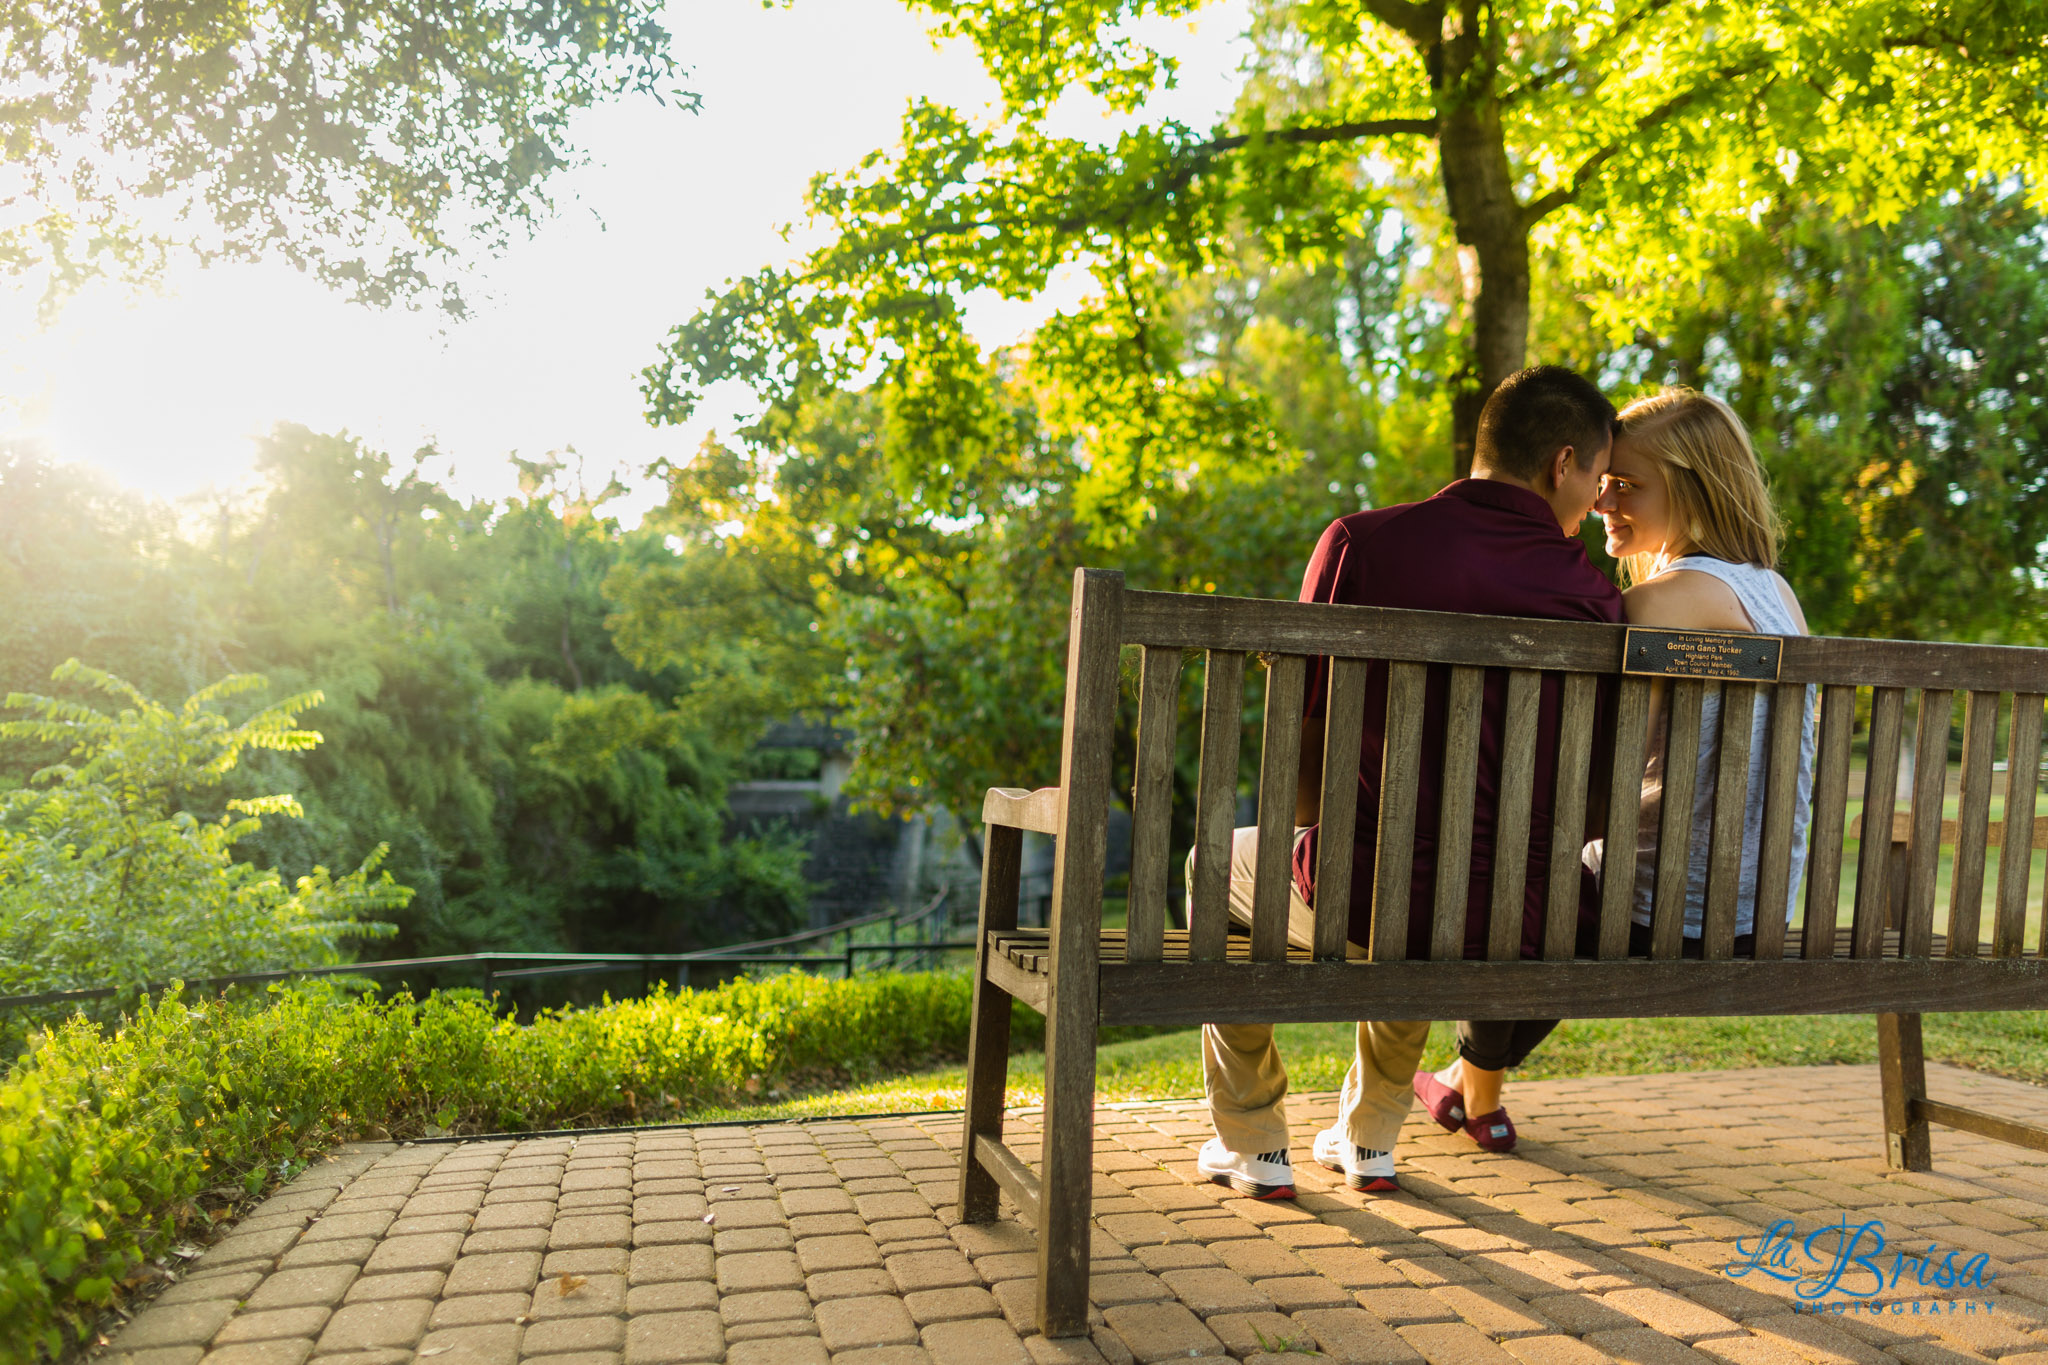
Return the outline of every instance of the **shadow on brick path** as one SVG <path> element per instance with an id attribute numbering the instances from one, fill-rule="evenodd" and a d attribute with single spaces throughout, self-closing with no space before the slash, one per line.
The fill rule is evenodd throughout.
<path id="1" fill-rule="evenodd" d="M 360 1145 L 341 1150 L 267 1201 L 99 1354 L 105 1365 L 519 1365 L 648 1365 L 723 1361 L 735 1365 L 997 1365 L 1231 1357 L 1274 1365 L 1320 1358 L 1363 1365 L 1746 1365 L 2048 1365 L 2048 1156 L 1936 1129 L 1936 1174 L 1890 1174 L 1883 1165 L 1874 1067 L 1824 1067 L 1519 1083 L 1508 1094 L 1524 1140 L 1518 1154 L 1490 1157 L 1416 1113 L 1403 1136 L 1401 1196 L 1361 1196 L 1307 1160 L 1310 1140 L 1335 1112 L 1330 1093 L 1292 1099 L 1299 1199 L 1259 1204 L 1199 1179 L 1192 1156 L 1209 1131 L 1199 1103 L 1115 1103 L 1097 1111 L 1093 1336 L 1051 1343 L 1032 1331 L 1034 1237 L 1009 1214 L 993 1226 L 952 1225 L 959 1118 L 853 1120 L 438 1145 Z M 1980 1253 L 1988 1288 L 1922 1287 L 1915 1268 L 1870 1301 L 1855 1267 L 1815 1309 L 1788 1282 L 1726 1270 L 1774 1226 L 1793 1234 L 1780 1259 L 1807 1269 L 1806 1237 L 1823 1263 L 1855 1229 L 1874 1222 L 1893 1252 L 1935 1246 L 1958 1266 Z M 1950 1068 L 1929 1068 L 1938 1097 L 2038 1121 L 2048 1120 L 2048 1090 Z M 1037 1113 L 1012 1114 L 1009 1141 L 1031 1158 Z"/>

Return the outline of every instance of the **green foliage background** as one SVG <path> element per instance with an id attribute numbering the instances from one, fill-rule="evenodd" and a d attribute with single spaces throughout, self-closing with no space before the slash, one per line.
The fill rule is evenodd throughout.
<path id="1" fill-rule="evenodd" d="M 602 512 L 615 487 L 587 491 L 564 460 L 523 464 L 523 493 L 502 503 L 460 504 L 430 478 L 428 456 L 396 462 L 351 440 L 282 426 L 261 444 L 262 491 L 178 515 L 23 446 L 0 450 L 0 695 L 50 693 L 53 670 L 74 657 L 127 681 L 120 705 L 139 714 L 235 673 L 261 673 L 303 713 L 304 742 L 243 748 L 240 765 L 157 792 L 161 817 L 194 821 L 246 868 L 277 868 L 286 884 L 383 855 L 383 868 L 413 896 L 370 917 L 396 924 L 390 956 L 468 950 L 680 950 L 789 929 L 807 898 L 801 843 L 785 834 L 727 838 L 725 792 L 778 700 L 766 691 L 749 702 L 720 684 L 749 650 L 720 639 L 644 670 L 618 652 L 607 629 L 613 571 L 651 572 L 680 558 L 654 530 L 628 534 Z M 47 725 L 0 731 L 0 788 L 27 788 L 32 773 L 61 759 L 73 736 Z M 221 822 L 240 800 L 276 796 L 303 818 Z M 232 685 L 206 694 L 221 726 L 248 726 L 247 704 Z M 11 797 L 9 823 L 28 822 L 32 804 L 62 799 L 59 790 Z M 61 889 L 38 871 L 24 895 L 55 904 Z M 76 703 L 78 681 L 61 681 L 45 719 Z M 194 941 L 189 963 L 152 959 L 157 966 L 195 972 L 213 959 Z M 133 963 L 116 945 L 103 945 L 107 981 Z M 307 965 L 269 939 L 270 961 L 255 965 Z"/>
<path id="2" fill-rule="evenodd" d="M 1058 713 L 1070 572 L 1083 564 L 1123 569 L 1132 587 L 1291 598 L 1310 549 L 1327 521 L 1356 509 L 1426 496 L 1446 481 L 1457 343 L 1456 280 L 1426 201 L 1398 197 L 1360 217 L 1331 251 L 1283 259 L 1250 233 L 1230 239 L 1223 260 L 1196 273 L 1146 266 L 1147 338 L 1164 349 L 1168 373 L 1147 375 L 1118 358 L 1111 293 L 1010 349 L 954 353 L 955 379 L 974 409 L 934 407 L 926 374 L 914 384 L 883 375 L 862 388 L 766 386 L 759 421 L 675 471 L 657 525 L 692 537 L 790 622 L 816 621 L 816 640 L 846 662 L 809 673 L 859 734 L 853 790 L 882 807 L 976 809 L 983 788 L 1057 782 Z M 1940 195 L 1884 225 L 1851 226 L 1823 204 L 1797 201 L 1741 229 L 1695 288 L 1617 336 L 1612 314 L 1627 296 L 1585 293 L 1571 263 L 1539 253 L 1531 359 L 1569 364 L 1597 377 L 1617 399 L 1678 382 L 1724 395 L 1751 425 L 1790 531 L 1782 565 L 1817 633 L 1964 641 L 2039 643 L 2048 630 L 2048 225 L 2017 182 Z M 645 667 L 712 617 L 650 573 L 627 569 L 617 622 L 621 646 Z M 1105 487 L 1101 443 L 1143 389 L 1147 473 Z M 660 413 L 677 373 L 659 366 L 648 377 Z M 711 325 L 708 315 L 678 332 L 678 347 Z M 1587 547 L 1604 563 L 1594 522 Z"/>

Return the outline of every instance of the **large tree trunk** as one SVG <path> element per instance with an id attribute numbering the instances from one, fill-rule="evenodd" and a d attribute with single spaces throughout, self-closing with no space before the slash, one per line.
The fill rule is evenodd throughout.
<path id="1" fill-rule="evenodd" d="M 1525 365 L 1530 313 L 1530 273 L 1528 235 L 1523 208 L 1515 195 L 1498 104 L 1492 89 L 1493 61 L 1479 26 L 1477 7 L 1467 3 L 1462 14 L 1449 20 L 1432 71 L 1436 86 L 1440 169 L 1457 240 L 1470 256 L 1466 269 L 1467 321 L 1467 367 L 1453 398 L 1454 477 L 1469 474 L 1480 410 L 1496 386 Z"/>

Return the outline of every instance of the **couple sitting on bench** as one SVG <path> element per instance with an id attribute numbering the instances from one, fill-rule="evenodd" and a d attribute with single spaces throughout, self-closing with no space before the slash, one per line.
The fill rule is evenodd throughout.
<path id="1" fill-rule="evenodd" d="M 1808 633 L 1796 596 L 1775 570 L 1781 533 L 1747 430 L 1726 404 L 1687 389 L 1670 389 L 1616 410 L 1594 385 L 1570 370 L 1544 365 L 1515 374 L 1488 399 L 1478 429 L 1471 474 L 1423 502 L 1355 513 L 1331 523 L 1309 559 L 1300 600 L 1446 612 L 1786 635 Z M 1461 1022 L 1456 1059 L 1439 1073 L 1418 1071 L 1429 1022 L 1360 1022 L 1335 1126 L 1317 1135 L 1313 1157 L 1363 1192 L 1398 1188 L 1392 1149 L 1412 1102 L 1419 1099 L 1438 1123 L 1493 1152 L 1512 1150 L 1516 1132 L 1501 1099 L 1503 1077 L 1553 1030 L 1556 1020 Z M 1256 1199 L 1294 1196 L 1285 1100 L 1288 1079 L 1269 1024 L 1209 1025 L 1203 1027 L 1205 1087 L 1217 1136 L 1199 1154 L 1200 1172 Z M 1425 702 L 1415 841 L 1408 957 L 1429 957 L 1438 816 L 1444 799 L 1475 800 L 1464 957 L 1485 958 L 1494 822 L 1501 770 L 1504 680 L 1497 671 L 1486 682 L 1475 792 L 1442 792 L 1448 670 L 1433 667 Z M 1653 722 L 1634 867 L 1603 868 L 1598 840 L 1584 849 L 1578 929 L 1586 956 L 1605 875 L 1635 879 L 1631 954 L 1648 953 L 1651 897 L 1663 797 L 1662 712 L 1653 691 Z M 1327 660 L 1309 671 L 1288 932 L 1297 944 L 1310 944 Z M 1561 687 L 1554 676 L 1543 682 L 1520 955 L 1538 956 L 1547 886 Z M 1387 681 L 1384 664 L 1368 675 L 1352 887 L 1372 887 Z M 1684 926 L 1686 956 L 1698 956 L 1719 738 L 1717 696 L 1703 715 Z M 1766 710 L 1758 707 L 1745 821 L 1734 953 L 1747 957 L 1754 939 Z M 1236 830 L 1229 873 L 1231 914 L 1250 923 L 1258 830 Z M 1802 732 L 1791 888 L 1799 886 L 1812 784 L 1814 737 L 1810 695 Z M 1576 532 L 1595 511 L 1632 587 L 1621 592 L 1588 561 Z M 1349 955 L 1363 957 L 1371 920 L 1370 895 L 1356 895 L 1350 912 Z M 1763 913 L 1791 915 L 1792 901 Z"/>

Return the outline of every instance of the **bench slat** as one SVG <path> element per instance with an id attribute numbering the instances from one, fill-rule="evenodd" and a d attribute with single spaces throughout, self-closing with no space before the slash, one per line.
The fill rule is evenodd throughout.
<path id="1" fill-rule="evenodd" d="M 1461 666 L 1452 668 L 1448 700 L 1432 923 L 1431 957 L 1437 961 L 1462 958 L 1467 915 L 1478 752 L 1483 711 L 1484 669 Z"/>
<path id="2" fill-rule="evenodd" d="M 1715 792 L 1702 923 L 1702 955 L 1709 960 L 1731 959 L 1738 914 L 1751 756 L 1759 689 L 1755 685 L 1730 681 L 1722 685 Z"/>
<path id="3" fill-rule="evenodd" d="M 1926 956 L 1931 950 L 1947 769 L 1947 745 L 1953 717 L 1954 693 L 1943 688 L 1922 691 L 1916 728 L 1910 834 L 1905 881 L 1905 903 L 1898 918 L 1902 956 Z"/>
<path id="4" fill-rule="evenodd" d="M 2010 722 L 2004 809 L 2009 826 L 2034 814 L 2042 738 L 2043 698 L 2039 693 L 2016 693 Z M 2010 957 L 2022 952 L 2032 851 L 2027 842 L 2011 837 L 2002 845 L 1993 937 L 1993 956 Z"/>
<path id="5" fill-rule="evenodd" d="M 1318 958 L 1343 958 L 1347 951 L 1359 787 L 1358 766 L 1361 748 L 1368 666 L 1364 661 L 1338 658 L 1327 661 L 1330 672 L 1324 731 L 1324 750 L 1315 882 L 1313 953 Z"/>
<path id="6" fill-rule="evenodd" d="M 1890 829 L 1896 808 L 1904 699 L 1903 688 L 1883 687 L 1874 689 L 1863 795 L 1863 816 L 1880 830 Z M 1879 955 L 1887 914 L 1890 886 L 1890 841 L 1882 838 L 1868 838 L 1860 840 L 1852 928 L 1852 955 L 1863 958 Z"/>
<path id="7" fill-rule="evenodd" d="M 1807 874 L 1807 896 L 1802 927 L 1802 953 L 1809 958 L 1827 957 L 1833 943 L 1843 854 L 1852 731 L 1854 726 L 1855 688 L 1831 684 L 1823 689 L 1815 769 L 1811 846 Z"/>
<path id="8" fill-rule="evenodd" d="M 1380 788 L 1369 957 L 1376 962 L 1406 959 L 1409 919 L 1426 670 L 1421 664 L 1397 662 L 1388 665 L 1387 707 Z"/>
<path id="9" fill-rule="evenodd" d="M 1644 677 L 1624 677 L 1619 684 L 1612 757 L 1607 796 L 1608 810 L 1602 862 L 1602 899 L 1598 937 L 1598 956 L 1604 959 L 1626 957 L 1634 899 L 1641 793 L 1646 764 L 1652 681 Z"/>
<path id="10" fill-rule="evenodd" d="M 1999 693 L 1971 691 L 1966 695 L 1961 781 L 1951 891 L 1948 943 L 1950 955 L 1974 957 L 1979 954 L 1982 904 L 1986 867 L 1986 844 L 1990 834 L 1988 815 L 1994 762 L 1995 735 L 2001 699 Z"/>
<path id="11" fill-rule="evenodd" d="M 1169 897 L 1172 788 L 1183 655 L 1179 649 L 1146 648 L 1141 667 L 1138 730 L 1132 809 L 1132 850 L 1127 912 L 1131 962 L 1160 960 Z"/>
<path id="12" fill-rule="evenodd" d="M 1280 655 L 1270 661 L 1267 678 L 1257 820 L 1259 835 L 1255 872 L 1252 920 L 1253 958 L 1266 961 L 1281 960 L 1286 956 L 1291 895 L 1291 863 L 1307 659 L 1298 655 Z"/>
<path id="13" fill-rule="evenodd" d="M 1689 863 L 1706 683 L 1699 678 L 1671 679 L 1666 696 L 1666 737 L 1658 847 L 1652 903 L 1651 955 L 1654 960 L 1680 957 L 1689 878 Z"/>
<path id="14" fill-rule="evenodd" d="M 1535 756 L 1543 675 L 1529 670 L 1513 670 L 1508 673 L 1494 845 L 1487 956 L 1492 960 L 1513 960 L 1520 955 L 1535 773 Z"/>
<path id="15" fill-rule="evenodd" d="M 1787 925 L 1793 840 L 1798 801 L 1798 771 L 1804 728 L 1811 717 L 1810 700 L 1805 685 L 1780 683 L 1770 691 L 1771 716 L 1765 779 L 1765 809 L 1758 869 L 1754 955 L 1759 961 L 1780 957 Z"/>
<path id="16" fill-rule="evenodd" d="M 1580 899 L 1582 859 L 1599 681 L 1591 674 L 1564 674 L 1545 925 L 1542 956 L 1547 960 L 1568 959 L 1574 955 Z"/>
<path id="17" fill-rule="evenodd" d="M 1231 650 L 1209 650 L 1206 657 L 1200 763 L 1197 786 L 1196 851 L 1189 906 L 1189 957 L 1200 961 L 1221 958 L 1228 929 L 1228 896 L 1243 706 L 1242 687 L 1244 656 Z"/>
<path id="18" fill-rule="evenodd" d="M 1387 963 L 1377 967 L 1316 962 L 1141 965 L 1106 964 L 1102 969 L 1103 1024 L 1185 1025 L 1197 1022 L 1344 1021 L 1385 1018 L 1553 1018 L 1565 1001 L 1573 1018 L 1645 1018 L 1743 1015 L 1917 1013 L 1947 1010 L 1966 1000 L 1973 1009 L 2039 1009 L 2048 991 L 2048 964 L 2031 957 L 2001 964 L 1946 958 L 1891 958 L 1770 962 L 1628 961 Z"/>
<path id="19" fill-rule="evenodd" d="M 1613 674 L 1620 671 L 1624 628 L 1618 625 L 1227 597 L 1132 591 L 1124 596 L 1123 637 L 1125 643 L 1277 653 L 1291 653 Z M 1783 636 L 1779 681 L 1856 686 L 1937 686 L 1994 690 L 2038 685 L 2042 664 L 2039 651 L 2032 648 L 1809 636 Z"/>

